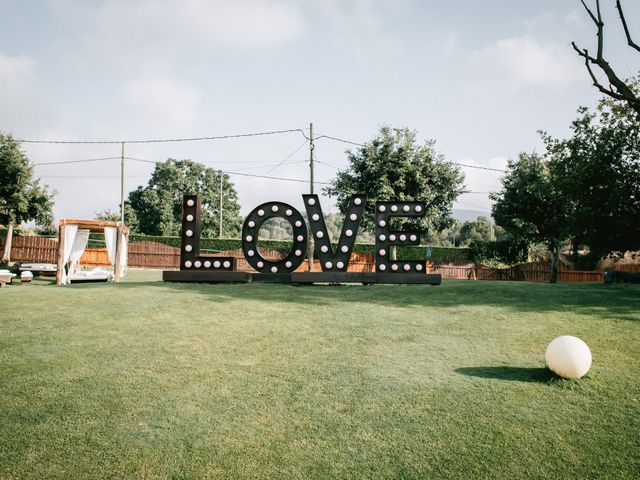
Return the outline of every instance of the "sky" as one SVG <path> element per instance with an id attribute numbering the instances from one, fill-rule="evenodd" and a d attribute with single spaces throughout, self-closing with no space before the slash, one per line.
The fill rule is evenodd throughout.
<path id="1" fill-rule="evenodd" d="M 520 152 L 543 151 L 538 129 L 560 138 L 567 136 L 579 105 L 594 106 L 600 97 L 570 41 L 595 51 L 595 27 L 578 0 L 472 0 L 318 1 L 114 0 L 0 0 L 0 130 L 23 140 L 112 141 L 217 136 L 284 130 L 308 129 L 313 122 L 315 136 L 327 135 L 363 144 L 375 136 L 381 125 L 414 129 L 421 142 L 432 138 L 447 160 L 463 164 L 501 169 Z M 147 183 L 154 162 L 173 158 L 194 160 L 223 171 L 307 180 L 309 152 L 303 133 L 297 132 L 211 141 L 125 145 L 125 156 L 142 160 L 125 160 L 125 192 Z M 50 163 L 120 156 L 120 144 L 24 144 L 24 148 L 42 181 L 57 191 L 55 211 L 56 218 L 89 218 L 106 209 L 118 211 L 120 198 L 119 159 L 73 163 Z M 262 202 L 280 200 L 302 209 L 301 194 L 309 191 L 306 183 L 232 175 L 244 215 Z M 612 0 L 604 2 L 605 55 L 620 76 L 629 78 L 640 70 L 637 54 L 627 47 Z M 486 214 L 491 205 L 487 192 L 499 190 L 501 173 L 463 167 L 469 192 L 461 196 L 454 207 Z M 348 163 L 345 150 L 355 147 L 323 137 L 316 142 L 316 192 Z M 630 28 L 640 40 L 640 2 L 626 0 L 623 5 Z M 335 210 L 331 197 L 320 198 L 325 211 Z"/>

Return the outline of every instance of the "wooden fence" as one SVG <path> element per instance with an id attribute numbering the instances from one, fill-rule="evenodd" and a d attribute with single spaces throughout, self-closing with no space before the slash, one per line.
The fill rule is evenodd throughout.
<path id="1" fill-rule="evenodd" d="M 520 281 L 549 282 L 551 278 L 551 270 L 548 263 L 530 262 L 502 269 L 485 267 L 473 264 L 459 265 L 430 265 L 428 269 L 429 273 L 440 273 L 443 278 L 457 279 L 497 280 Z M 640 264 L 616 264 L 603 269 L 588 271 L 581 271 L 560 268 L 559 273 L 559 282 L 577 282 L 602 281 L 602 275 L 604 271 L 613 270 L 640 272 Z"/>
<path id="2" fill-rule="evenodd" d="M 34 236 L 15 236 L 12 238 L 11 253 L 11 260 L 14 262 L 53 263 L 57 262 L 58 239 L 54 238 Z M 2 239 L 1 245 L 3 251 L 6 239 Z"/>
<path id="3" fill-rule="evenodd" d="M 550 282 L 551 272 L 548 263 L 526 263 L 502 269 L 485 267 L 470 263 L 456 265 L 452 264 L 443 265 L 427 263 L 427 272 L 441 274 L 443 279 L 500 280 Z M 132 268 L 175 270 L 179 269 L 180 249 L 155 242 L 146 241 L 130 243 L 128 247 L 128 266 Z M 15 236 L 12 241 L 11 258 L 13 262 L 57 263 L 58 239 L 54 238 L 33 236 Z M 602 281 L 602 273 L 607 270 L 616 270 L 632 272 L 640 272 L 640 264 L 616 264 L 603 269 L 588 271 L 580 271 L 565 269 L 559 270 L 559 282 L 569 282 Z M 349 272 L 375 272 L 375 260 L 372 254 L 358 253 L 354 252 L 349 263 Z M 109 266 L 106 248 L 87 248 L 81 259 L 81 264 L 88 266 Z M 217 253 L 210 256 L 231 256 L 237 258 L 237 269 L 243 271 L 250 271 L 254 270 L 244 258 L 241 248 L 230 251 Z M 282 254 L 274 250 L 260 248 L 260 252 L 265 258 L 273 260 L 281 258 Z M 296 271 L 308 271 L 308 262 L 304 261 Z M 314 259 L 314 271 L 320 271 L 321 267 L 318 261 Z M 0 248 L 4 247 L 4 238 L 0 243 Z"/>

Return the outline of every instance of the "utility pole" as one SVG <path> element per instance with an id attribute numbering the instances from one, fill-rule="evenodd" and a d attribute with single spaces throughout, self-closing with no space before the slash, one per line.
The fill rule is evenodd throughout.
<path id="1" fill-rule="evenodd" d="M 120 219 L 123 226 L 124 226 L 124 154 L 125 142 L 122 142 L 121 147 L 121 184 L 120 207 Z"/>
<path id="2" fill-rule="evenodd" d="M 309 162 L 310 170 L 310 194 L 314 194 L 314 148 L 313 123 L 310 123 L 310 133 L 309 137 L 310 147 L 310 164 Z M 308 267 L 310 272 L 313 271 L 313 262 L 314 242 L 313 235 L 311 230 L 309 230 L 308 245 L 308 250 L 307 254 L 308 258 Z"/>
<path id="3" fill-rule="evenodd" d="M 223 226 L 223 173 L 221 169 L 220 171 L 220 181 L 219 204 L 219 238 L 222 238 Z"/>

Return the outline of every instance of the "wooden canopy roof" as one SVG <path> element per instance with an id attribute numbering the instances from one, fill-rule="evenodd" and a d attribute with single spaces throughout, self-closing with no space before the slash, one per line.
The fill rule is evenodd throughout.
<path id="1" fill-rule="evenodd" d="M 58 222 L 60 226 L 69 225 L 77 225 L 79 229 L 84 229 L 89 230 L 94 233 L 103 232 L 105 227 L 110 227 L 121 228 L 122 232 L 126 234 L 129 233 L 129 229 L 120 222 L 116 222 L 101 220 L 90 220 L 68 219 L 62 219 Z"/>

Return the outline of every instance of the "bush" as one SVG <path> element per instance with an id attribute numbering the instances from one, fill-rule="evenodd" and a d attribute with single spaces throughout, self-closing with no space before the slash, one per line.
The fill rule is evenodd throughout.
<path id="1" fill-rule="evenodd" d="M 528 243 L 510 239 L 508 240 L 487 242 L 481 241 L 473 241 L 470 246 L 471 256 L 474 262 L 486 266 L 496 267 L 504 265 L 511 265 L 526 262 L 528 255 Z"/>
<path id="2" fill-rule="evenodd" d="M 464 248 L 432 247 L 432 255 L 430 261 L 434 263 L 458 263 L 472 260 L 470 249 Z M 201 249 L 212 253 L 238 249 L 243 245 L 240 239 L 201 238 L 200 243 Z M 152 241 L 176 247 L 181 247 L 181 237 L 155 236 L 136 234 L 130 234 L 129 242 Z M 397 252 L 398 258 L 406 260 L 426 260 L 426 246 L 411 246 L 399 247 Z M 277 240 L 260 240 L 260 246 L 274 250 L 281 253 L 289 253 L 293 242 Z M 375 254 L 375 244 L 355 244 L 353 252 Z M 334 250 L 337 244 L 333 243 Z"/>

